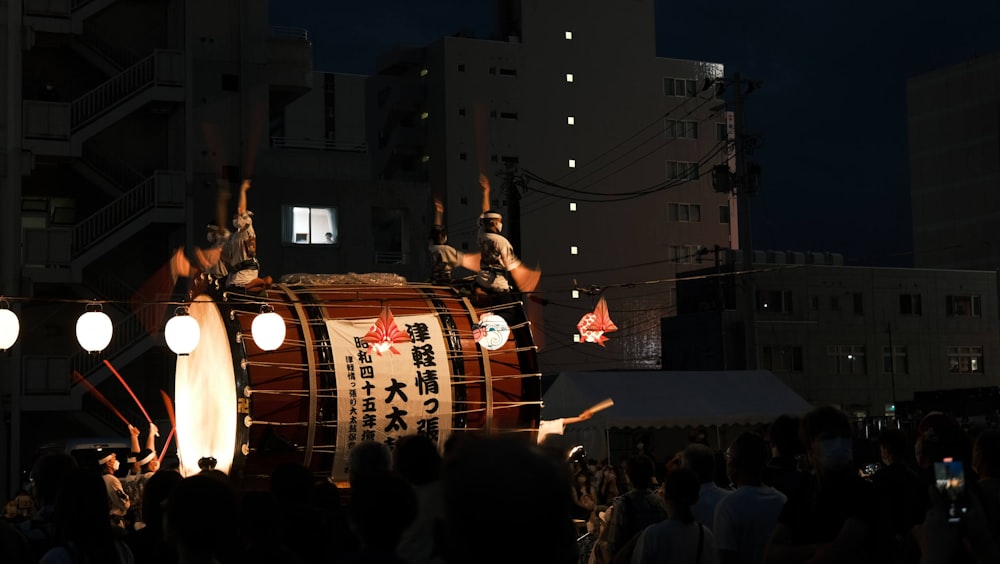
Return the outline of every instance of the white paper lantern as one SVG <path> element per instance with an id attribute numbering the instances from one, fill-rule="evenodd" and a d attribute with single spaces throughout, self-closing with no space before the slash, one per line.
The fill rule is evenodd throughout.
<path id="1" fill-rule="evenodd" d="M 187 313 L 186 308 L 179 308 L 175 316 L 168 321 L 165 327 L 164 334 L 167 345 L 174 353 L 181 356 L 190 354 L 198 344 L 200 337 L 200 327 L 196 319 Z"/>
<path id="2" fill-rule="evenodd" d="M 79 318 L 76 325 L 76 332 L 78 341 L 83 349 L 92 353 L 100 352 L 107 347 L 111 340 L 113 332 L 113 325 L 109 316 L 102 311 L 88 311 Z"/>
<path id="3" fill-rule="evenodd" d="M 282 317 L 265 305 L 260 314 L 255 317 L 251 326 L 251 332 L 254 342 L 261 350 L 270 351 L 277 349 L 283 343 L 286 332 L 286 328 Z"/>
<path id="4" fill-rule="evenodd" d="M 17 315 L 9 309 L 4 308 L 0 310 L 0 350 L 4 351 L 10 348 L 17 339 L 19 332 L 19 321 Z"/>

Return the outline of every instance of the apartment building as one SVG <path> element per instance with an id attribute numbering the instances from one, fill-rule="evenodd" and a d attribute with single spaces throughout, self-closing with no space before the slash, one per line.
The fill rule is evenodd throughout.
<path id="1" fill-rule="evenodd" d="M 655 368 L 660 366 L 659 319 L 675 314 L 674 278 L 695 266 L 698 247 L 739 248 L 736 204 L 730 193 L 714 191 L 710 171 L 731 158 L 732 115 L 712 83 L 724 75 L 721 64 L 656 57 L 652 0 L 618 3 L 610 10 L 607 2 L 558 0 L 543 2 L 499 1 L 497 33 L 489 40 L 457 34 L 418 48 L 402 49 L 383 55 L 368 85 L 369 136 L 374 174 L 379 178 L 427 181 L 433 193 L 444 201 L 450 243 L 465 251 L 476 251 L 477 220 L 481 210 L 480 171 L 489 177 L 492 187 L 490 207 L 504 211 L 504 232 L 526 265 L 542 269 L 541 287 L 527 301 L 540 312 L 541 327 L 533 326 L 543 372 L 586 369 Z M 579 342 L 578 321 L 604 297 L 618 329 L 604 346 Z"/>
<path id="2" fill-rule="evenodd" d="M 738 370 L 747 368 L 743 345 L 749 331 L 755 332 L 757 367 L 771 371 L 813 405 L 832 404 L 860 417 L 892 415 L 894 404 L 914 400 L 914 394 L 939 390 L 1000 386 L 1000 350 L 996 338 L 999 328 L 996 272 L 955 269 L 846 267 L 840 254 L 756 250 L 753 277 L 755 288 L 752 319 L 738 312 L 738 303 L 747 295 L 739 289 L 748 276 L 738 274 L 733 255 L 724 252 L 717 267 L 710 266 L 678 284 L 679 315 L 662 321 L 664 366 L 673 370 Z"/>
<path id="3" fill-rule="evenodd" d="M 914 255 L 914 264 L 918 267 L 993 270 L 1000 267 L 1000 247 L 995 242 L 995 234 L 1000 226 L 1000 194 L 997 189 L 1000 170 L 1000 53 L 993 53 L 911 78 L 906 85 Z"/>
<path id="4" fill-rule="evenodd" d="M 126 434 L 122 423 L 71 375 L 77 373 L 136 423 L 145 419 L 102 361 L 107 360 L 126 378 L 157 420 L 165 415 L 158 391 L 172 389 L 175 356 L 164 346 L 161 327 L 187 289 L 184 279 L 172 286 L 167 261 L 175 249 L 205 246 L 205 224 L 216 221 L 218 186 L 229 186 L 234 199 L 242 178 L 253 178 L 248 207 L 253 211 L 263 272 L 277 279 L 288 273 L 392 272 L 415 280 L 426 275 L 425 242 L 430 212 L 427 185 L 410 181 L 370 181 L 363 117 L 364 77 L 314 72 L 308 29 L 271 26 L 264 0 L 122 2 L 113 0 L 66 1 L 12 0 L 0 2 L 8 40 L 0 44 L 4 83 L 0 143 L 3 149 L 0 183 L 0 294 L 21 319 L 21 336 L 0 358 L 3 421 L 0 444 L 6 462 L 0 478 L 11 491 L 20 486 L 24 453 L 50 436 Z M 114 321 L 114 340 L 101 354 L 87 354 L 77 344 L 74 329 L 77 318 L 88 308 L 101 308 Z"/>

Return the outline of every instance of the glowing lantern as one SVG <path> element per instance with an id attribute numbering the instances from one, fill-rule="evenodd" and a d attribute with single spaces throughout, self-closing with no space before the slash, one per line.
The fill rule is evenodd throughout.
<path id="1" fill-rule="evenodd" d="M 2 306 L 0 306 L 0 350 L 7 350 L 14 344 L 19 334 L 19 321 L 16 314 L 6 307 L 6 301 L 4 301 Z"/>
<path id="2" fill-rule="evenodd" d="M 272 307 L 264 304 L 261 309 L 261 313 L 255 317 L 251 325 L 251 333 L 255 344 L 263 351 L 271 351 L 276 349 L 282 345 L 286 335 L 286 327 L 284 321 L 280 315 L 274 312 Z"/>
<path id="3" fill-rule="evenodd" d="M 617 326 L 610 319 L 606 302 L 602 295 L 594 311 L 586 314 L 581 318 L 577 325 L 580 337 L 580 342 L 596 343 L 604 347 L 605 343 L 608 339 L 604 335 L 618 330 Z"/>
<path id="4" fill-rule="evenodd" d="M 165 327 L 164 334 L 167 345 L 175 354 L 182 355 L 189 355 L 198 344 L 200 337 L 200 327 L 196 319 L 189 315 L 186 307 L 178 307 L 175 313 L 175 316 L 168 321 Z"/>
<path id="5" fill-rule="evenodd" d="M 387 351 L 397 355 L 401 353 L 392 345 L 397 343 L 410 342 L 410 336 L 399 329 L 389 308 L 387 306 L 382 309 L 381 314 L 369 331 L 361 340 L 369 344 L 374 352 L 380 356 Z"/>
<path id="6" fill-rule="evenodd" d="M 94 304 L 99 309 L 92 311 L 88 311 L 81 315 L 76 324 L 76 333 L 79 343 L 84 350 L 91 353 L 96 353 L 105 349 L 110 342 L 113 334 L 113 325 L 109 316 L 102 311 L 99 304 Z"/>
<path id="7" fill-rule="evenodd" d="M 479 323 L 475 324 L 473 334 L 474 338 L 480 346 L 492 351 L 500 348 L 507 342 L 510 332 L 509 326 L 504 318 L 498 315 L 491 313 L 485 313 L 480 319 Z"/>

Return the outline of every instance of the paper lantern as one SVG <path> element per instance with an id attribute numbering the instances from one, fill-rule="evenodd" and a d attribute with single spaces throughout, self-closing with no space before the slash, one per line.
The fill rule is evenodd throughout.
<path id="1" fill-rule="evenodd" d="M 602 295 L 594 311 L 586 314 L 581 318 L 577 325 L 579 332 L 580 338 L 579 342 L 594 343 L 604 347 L 607 340 L 606 333 L 617 331 L 618 328 L 610 318 L 605 298 Z"/>
<path id="2" fill-rule="evenodd" d="M 76 332 L 79 343 L 84 350 L 91 353 L 96 353 L 105 349 L 110 342 L 113 334 L 113 325 L 109 316 L 101 310 L 86 311 L 78 320 L 76 326 Z"/>
<path id="3" fill-rule="evenodd" d="M 282 345 L 286 335 L 286 327 L 284 321 L 280 315 L 274 312 L 270 306 L 265 305 L 254 319 L 251 325 L 251 333 L 255 344 L 263 351 L 271 351 L 276 349 Z"/>
<path id="4" fill-rule="evenodd" d="M 195 349 L 200 339 L 200 327 L 196 319 L 188 314 L 187 307 L 182 307 L 177 309 L 175 316 L 168 321 L 165 327 L 164 334 L 167 345 L 177 355 L 188 355 Z"/>
<path id="5" fill-rule="evenodd" d="M 0 350 L 4 351 L 10 348 L 17 339 L 19 332 L 19 321 L 17 315 L 9 309 L 5 308 L 0 308 Z"/>
<path id="6" fill-rule="evenodd" d="M 477 343 L 488 350 L 496 350 L 502 347 L 506 343 L 509 338 L 510 331 L 509 326 L 504 318 L 498 315 L 491 313 L 484 313 L 479 322 L 473 326 L 473 335 Z"/>

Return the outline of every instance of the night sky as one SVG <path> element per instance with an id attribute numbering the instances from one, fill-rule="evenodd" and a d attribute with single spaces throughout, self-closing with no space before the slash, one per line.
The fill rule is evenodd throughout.
<path id="1" fill-rule="evenodd" d="M 909 77 L 1000 50 L 1000 3 L 995 0 L 916 1 L 905 3 L 851 0 L 794 2 L 721 0 L 714 2 L 656 0 L 657 56 L 724 63 L 727 78 L 736 72 L 763 85 L 746 99 L 746 132 L 759 136 L 760 144 L 752 157 L 762 167 L 760 192 L 751 203 L 754 248 L 761 249 L 842 252 L 848 265 L 912 266 L 912 252 L 905 89 Z M 493 0 L 380 0 L 363 3 L 344 3 L 325 0 L 283 0 L 270 2 L 271 24 L 308 28 L 314 43 L 316 70 L 372 74 L 376 56 L 396 45 L 419 46 L 459 31 L 470 31 L 477 37 L 488 38 L 493 28 Z"/>

